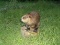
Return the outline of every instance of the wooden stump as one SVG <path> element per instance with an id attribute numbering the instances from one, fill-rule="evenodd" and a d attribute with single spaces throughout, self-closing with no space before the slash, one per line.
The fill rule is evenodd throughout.
<path id="1" fill-rule="evenodd" d="M 21 33 L 23 37 L 27 37 L 39 35 L 38 34 L 39 31 L 35 32 L 29 30 L 25 30 L 28 29 L 24 26 L 22 27 L 21 28 Z"/>

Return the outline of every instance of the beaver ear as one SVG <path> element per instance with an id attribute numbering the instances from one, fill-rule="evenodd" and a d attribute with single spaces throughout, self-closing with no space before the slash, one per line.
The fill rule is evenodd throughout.
<path id="1" fill-rule="evenodd" d="M 33 16 L 29 15 L 29 19 L 30 18 Z"/>
<path id="2" fill-rule="evenodd" d="M 32 17 L 30 13 L 28 13 L 29 16 L 27 17 L 31 18 Z"/>
<path id="3" fill-rule="evenodd" d="M 31 13 L 28 13 L 28 15 L 31 15 Z"/>

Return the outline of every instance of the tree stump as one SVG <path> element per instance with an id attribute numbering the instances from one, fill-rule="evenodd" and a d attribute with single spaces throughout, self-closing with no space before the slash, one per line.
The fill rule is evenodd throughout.
<path id="1" fill-rule="evenodd" d="M 37 32 L 29 31 L 31 30 L 25 30 L 28 29 L 24 26 L 22 27 L 21 28 L 21 33 L 23 37 L 27 37 L 34 36 L 38 35 L 38 31 L 39 33 L 38 29 Z"/>

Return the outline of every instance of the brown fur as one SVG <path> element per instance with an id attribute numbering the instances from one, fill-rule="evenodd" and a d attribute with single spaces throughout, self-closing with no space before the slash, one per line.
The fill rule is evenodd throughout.
<path id="1" fill-rule="evenodd" d="M 24 22 L 27 26 L 28 24 L 28 26 L 32 32 L 34 29 L 35 31 L 36 27 L 37 29 L 40 21 L 40 16 L 38 12 L 33 11 L 33 12 L 27 14 L 21 17 L 23 18 L 21 18 L 22 22 Z"/>

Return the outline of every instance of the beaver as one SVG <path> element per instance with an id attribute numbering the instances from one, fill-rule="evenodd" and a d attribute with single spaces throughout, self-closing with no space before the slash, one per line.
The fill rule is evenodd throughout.
<path id="1" fill-rule="evenodd" d="M 23 17 L 22 15 L 21 21 L 26 24 L 27 30 L 31 29 L 29 30 L 33 31 L 37 32 L 37 30 L 39 26 L 40 20 L 40 16 L 38 12 L 34 11 L 33 11 L 29 13 L 24 15 Z"/>

